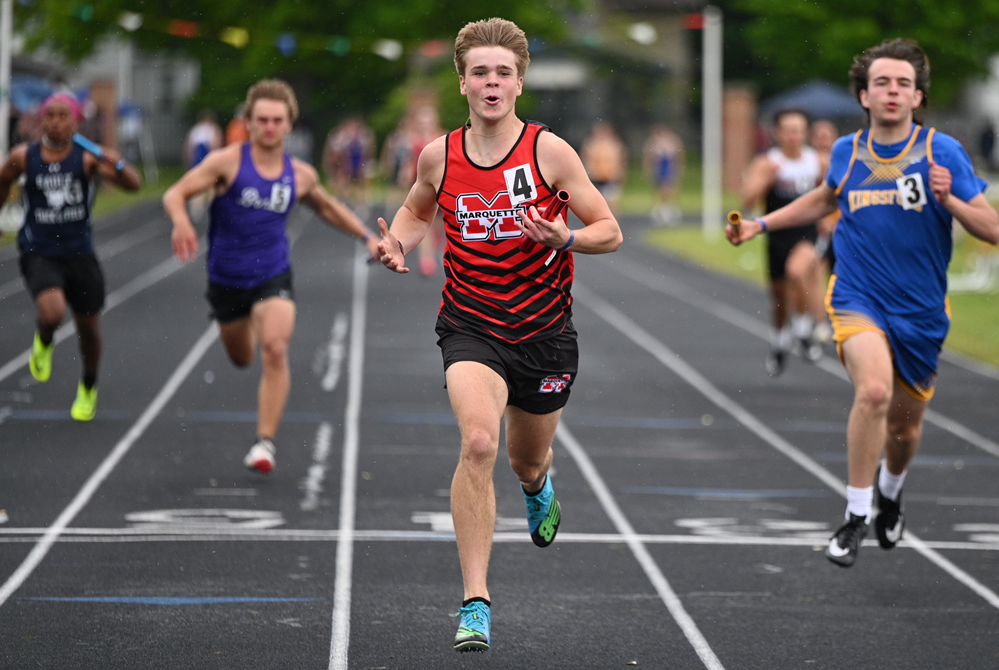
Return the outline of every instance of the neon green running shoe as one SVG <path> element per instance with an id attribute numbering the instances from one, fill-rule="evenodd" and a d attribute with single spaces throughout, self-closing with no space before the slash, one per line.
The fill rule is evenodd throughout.
<path id="1" fill-rule="evenodd" d="M 96 385 L 88 390 L 81 381 L 78 386 L 78 390 L 76 398 L 71 409 L 71 414 L 72 418 L 78 421 L 89 421 L 93 419 L 96 413 L 97 401 L 97 389 Z"/>
<path id="2" fill-rule="evenodd" d="M 29 359 L 29 368 L 33 377 L 40 382 L 47 382 L 51 375 L 53 350 L 54 350 L 54 342 L 50 342 L 47 346 L 43 344 L 37 331 L 34 336 L 31 353 Z"/>
<path id="3" fill-rule="evenodd" d="M 546 480 L 541 490 L 534 494 L 529 494 L 522 489 L 526 504 L 529 529 L 532 540 L 536 546 L 544 548 L 550 545 L 554 541 L 560 522 L 561 515 L 560 506 L 554 495 L 550 475 Z"/>

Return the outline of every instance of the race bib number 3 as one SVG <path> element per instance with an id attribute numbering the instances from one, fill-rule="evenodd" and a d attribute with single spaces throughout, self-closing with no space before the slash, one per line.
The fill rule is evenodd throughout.
<path id="1" fill-rule="evenodd" d="M 924 206 L 928 203 L 926 191 L 921 173 L 913 173 L 915 174 L 906 175 L 896 180 L 896 184 L 899 192 L 899 204 L 906 210 L 918 209 Z"/>
<path id="2" fill-rule="evenodd" d="M 532 171 L 529 164 L 524 164 L 519 166 L 505 170 L 504 176 L 511 203 L 515 207 L 525 202 L 536 199 L 537 193 Z"/>

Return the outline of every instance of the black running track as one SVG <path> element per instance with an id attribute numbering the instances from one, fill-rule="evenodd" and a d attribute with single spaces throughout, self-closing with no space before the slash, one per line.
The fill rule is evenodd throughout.
<path id="1" fill-rule="evenodd" d="M 442 277 L 398 276 L 359 261 L 360 247 L 301 209 L 291 224 L 299 322 L 292 344 L 293 389 L 278 440 L 278 469 L 268 478 L 246 471 L 240 461 L 252 441 L 259 366 L 237 371 L 227 362 L 206 312 L 204 259 L 183 267 L 170 260 L 169 225 L 154 203 L 99 221 L 96 236 L 109 288 L 98 416 L 87 425 L 68 417 L 80 366 L 73 332 L 61 330 L 51 381 L 38 385 L 25 367 L 34 318 L 10 248 L 0 249 L 0 513 L 0 668 L 348 668 L 360 670 L 430 668 L 861 668 L 982 668 L 996 665 L 999 622 L 999 424 L 994 420 L 999 374 L 951 356 L 944 362 L 920 452 L 906 485 L 908 541 L 885 553 L 868 540 L 852 570 L 831 566 L 820 552 L 843 512 L 844 438 L 851 388 L 832 355 L 813 367 L 796 358 L 782 377 L 771 381 L 763 371 L 767 307 L 764 292 L 641 246 L 642 222 L 625 220 L 626 244 L 610 257 L 577 256 L 575 319 L 582 354 L 579 377 L 555 442 L 554 483 L 564 514 L 557 542 L 544 551 L 530 544 L 518 484 L 502 457 L 497 468 L 498 519 L 490 578 L 493 606 L 492 650 L 461 656 L 450 650 L 462 588 L 447 494 L 460 440 L 446 397 L 433 330 Z"/>

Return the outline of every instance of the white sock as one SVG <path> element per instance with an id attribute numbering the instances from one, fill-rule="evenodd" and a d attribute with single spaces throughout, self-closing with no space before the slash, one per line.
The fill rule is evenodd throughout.
<path id="1" fill-rule="evenodd" d="M 890 472 L 884 462 L 882 462 L 879 475 L 878 486 L 883 496 L 893 501 L 896 500 L 902 488 L 908 470 L 899 475 L 895 475 Z"/>
<path id="2" fill-rule="evenodd" d="M 791 345 L 792 339 L 790 327 L 786 326 L 779 330 L 771 328 L 771 344 L 772 348 L 782 350 L 789 350 Z"/>
<path id="3" fill-rule="evenodd" d="M 862 488 L 847 486 L 847 506 L 845 518 L 849 518 L 849 514 L 865 517 L 866 522 L 869 523 L 871 515 L 873 496 L 873 486 Z"/>
<path id="4" fill-rule="evenodd" d="M 812 318 L 806 314 L 797 314 L 792 317 L 791 322 L 792 331 L 795 338 L 800 339 L 806 338 L 811 336 L 814 326 Z"/>

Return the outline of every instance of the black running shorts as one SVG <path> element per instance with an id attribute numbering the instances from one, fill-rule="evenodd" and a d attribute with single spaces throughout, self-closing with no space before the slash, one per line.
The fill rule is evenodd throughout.
<path id="1" fill-rule="evenodd" d="M 206 296 L 212 308 L 211 318 L 215 319 L 220 323 L 229 323 L 249 316 L 255 303 L 274 297 L 279 297 L 294 301 L 291 271 L 289 270 L 252 288 L 244 289 L 218 284 L 210 281 Z"/>
<path id="2" fill-rule="evenodd" d="M 56 288 L 62 290 L 74 314 L 88 316 L 99 314 L 105 303 L 105 281 L 99 264 L 95 255 L 60 257 L 43 255 L 36 253 L 24 253 L 19 258 L 20 269 L 27 288 L 34 299 L 45 290 Z"/>
<path id="3" fill-rule="evenodd" d="M 769 275 L 771 280 L 782 279 L 785 275 L 785 269 L 786 263 L 793 249 L 799 242 L 808 241 L 814 245 L 818 237 L 817 227 L 814 223 L 808 225 L 779 230 L 768 233 L 768 249 Z"/>
<path id="4" fill-rule="evenodd" d="M 550 338 L 534 342 L 512 344 L 467 332 L 440 316 L 437 322 L 438 345 L 441 349 L 445 371 L 454 363 L 461 361 L 474 361 L 487 366 L 503 378 L 508 388 L 507 404 L 533 414 L 548 414 L 562 408 L 567 402 L 578 369 L 578 356 L 577 335 L 570 321 L 562 332 Z"/>

